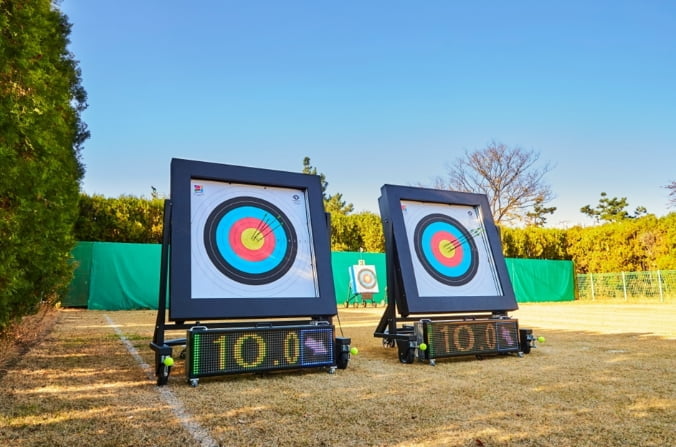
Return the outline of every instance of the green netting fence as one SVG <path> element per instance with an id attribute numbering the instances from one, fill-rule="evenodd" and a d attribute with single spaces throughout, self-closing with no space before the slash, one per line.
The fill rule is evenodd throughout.
<path id="1" fill-rule="evenodd" d="M 647 302 L 670 302 L 676 299 L 676 270 L 656 271 L 591 274 L 581 274 L 576 276 L 578 299 L 589 301 L 616 301 Z"/>
<path id="2" fill-rule="evenodd" d="M 90 309 L 109 310 L 156 309 L 158 302 L 161 244 L 148 244 L 93 242 L 79 242 L 72 253 L 76 268 L 69 292 L 61 304 L 66 307 L 86 307 Z M 386 276 L 385 255 L 381 253 L 332 252 L 332 266 L 337 305 L 352 304 L 383 305 L 386 301 Z M 550 261 L 507 258 L 506 263 L 518 302 L 549 301 L 569 301 L 575 298 L 573 264 L 569 261 Z M 360 263 L 374 265 L 379 289 L 368 302 L 351 292 L 349 268 Z"/>

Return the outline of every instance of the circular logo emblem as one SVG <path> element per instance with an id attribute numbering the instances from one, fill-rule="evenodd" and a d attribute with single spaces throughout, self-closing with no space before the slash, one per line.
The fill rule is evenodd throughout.
<path id="1" fill-rule="evenodd" d="M 478 269 L 478 254 L 476 244 L 470 232 L 456 220 L 446 215 L 440 214 L 431 214 L 420 220 L 416 226 L 414 234 L 414 244 L 416 253 L 424 269 L 436 280 L 446 285 L 459 286 L 466 284 L 472 280 Z"/>
<path id="2" fill-rule="evenodd" d="M 252 285 L 260 285 L 270 283 L 284 276 L 293 264 L 297 253 L 297 237 L 288 217 L 278 208 L 270 202 L 254 197 L 237 197 L 219 204 L 210 214 L 205 222 L 204 239 L 206 251 L 213 264 L 226 276 L 240 283 Z"/>

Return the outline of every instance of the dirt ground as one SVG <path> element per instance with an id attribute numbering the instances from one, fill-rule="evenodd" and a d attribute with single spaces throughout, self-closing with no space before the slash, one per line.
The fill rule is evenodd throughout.
<path id="1" fill-rule="evenodd" d="M 178 359 L 166 387 L 156 387 L 154 375 L 154 354 L 148 347 L 154 329 L 155 311 L 120 311 L 60 310 L 52 329 L 0 367 L 0 445 L 17 446 L 360 446 L 676 446 L 676 304 L 603 304 L 577 303 L 525 304 L 511 316 L 547 340 L 523 358 L 512 355 L 485 358 L 466 357 L 439 360 L 435 367 L 423 362 L 400 364 L 396 349 L 388 349 L 372 334 L 384 308 L 339 308 L 340 326 L 334 322 L 359 350 L 346 368 L 330 375 L 321 369 L 203 378 L 195 389 L 186 383 L 183 361 Z M 23 329 L 36 332 L 50 321 L 43 319 Z"/>

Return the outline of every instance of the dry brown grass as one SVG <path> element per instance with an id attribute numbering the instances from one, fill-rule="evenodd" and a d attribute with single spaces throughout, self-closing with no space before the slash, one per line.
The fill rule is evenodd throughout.
<path id="1" fill-rule="evenodd" d="M 43 336 L 50 332 L 58 317 L 58 310 L 52 305 L 45 304 L 40 306 L 35 314 L 26 316 L 19 321 L 13 323 L 6 327 L 0 334 L 0 379 L 20 360 L 22 355 L 29 351 Z"/>
<path id="2" fill-rule="evenodd" d="M 524 304 L 515 314 L 522 327 L 530 327 L 548 340 L 522 359 L 515 356 L 490 357 L 480 362 L 472 357 L 438 361 L 435 368 L 424 363 L 400 364 L 395 349 L 386 349 L 372 333 L 384 308 L 339 308 L 342 330 L 360 350 L 346 369 L 331 375 L 319 370 L 219 377 L 201 380 L 197 389 L 187 385 L 183 374 L 183 362 L 178 360 L 167 386 L 159 388 L 116 335 L 108 316 L 146 363 L 152 366 L 154 353 L 148 348 L 154 325 L 155 311 L 109 312 L 62 310 L 52 331 L 10 367 L 0 381 L 0 445 L 18 446 L 180 446 L 209 445 L 209 440 L 224 446 L 675 446 L 676 394 L 675 305 L 605 305 L 566 303 L 561 304 Z"/>

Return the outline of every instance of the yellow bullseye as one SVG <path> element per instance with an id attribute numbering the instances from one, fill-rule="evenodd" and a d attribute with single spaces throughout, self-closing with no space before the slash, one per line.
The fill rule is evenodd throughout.
<path id="1" fill-rule="evenodd" d="M 441 240 L 439 243 L 439 251 L 441 255 L 447 258 L 452 258 L 455 254 L 455 250 L 456 250 L 455 246 L 451 241 L 447 240 Z"/>
<path id="2" fill-rule="evenodd" d="M 254 228 L 248 228 L 241 233 L 240 239 L 243 246 L 250 250 L 259 250 L 263 246 L 264 242 L 264 238 L 258 230 Z"/>

